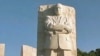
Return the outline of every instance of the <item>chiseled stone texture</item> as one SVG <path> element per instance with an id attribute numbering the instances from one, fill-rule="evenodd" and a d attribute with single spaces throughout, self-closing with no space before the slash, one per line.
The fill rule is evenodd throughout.
<path id="1" fill-rule="evenodd" d="M 4 56 L 5 52 L 5 44 L 0 44 L 0 56 Z"/>
<path id="2" fill-rule="evenodd" d="M 52 5 L 40 5 L 38 13 L 38 31 L 37 44 L 37 56 L 41 55 L 45 55 L 43 54 L 45 50 L 44 46 L 46 45 L 44 44 L 48 42 L 46 42 L 46 38 L 45 35 L 46 37 L 45 30 L 46 30 L 45 27 L 46 29 L 45 25 L 47 25 L 43 22 L 47 19 L 47 16 L 56 16 L 55 13 L 54 9 L 55 11 L 55 5 L 51 4 Z M 70 23 L 71 28 L 72 30 L 70 34 L 68 34 L 70 38 L 70 42 L 71 46 L 69 47 L 71 47 L 71 51 L 69 51 L 65 54 L 70 53 L 72 54 L 67 56 L 77 56 L 77 52 L 76 39 L 76 24 L 75 13 L 75 9 L 73 7 L 65 5 L 62 4 L 62 8 L 64 9 L 60 10 L 64 13 L 61 14 L 62 16 L 67 18 L 69 23 Z M 51 33 L 51 32 L 50 31 L 50 33 Z M 50 38 L 50 40 L 51 40 L 51 39 Z M 65 40 L 65 39 L 64 38 L 64 40 Z M 48 40 L 47 39 L 47 41 L 48 41 Z M 63 44 L 63 43 L 62 42 L 62 44 Z"/>
<path id="3" fill-rule="evenodd" d="M 36 48 L 30 47 L 32 46 L 24 45 L 23 44 L 21 52 L 21 56 L 36 56 Z"/>

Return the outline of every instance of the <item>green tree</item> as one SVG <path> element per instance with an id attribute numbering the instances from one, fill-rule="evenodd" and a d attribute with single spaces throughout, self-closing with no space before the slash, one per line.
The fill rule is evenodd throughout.
<path id="1" fill-rule="evenodd" d="M 79 49 L 77 49 L 77 56 L 88 56 L 88 53 L 86 52 L 84 52 Z"/>
<path id="2" fill-rule="evenodd" d="M 82 56 L 82 51 L 79 49 L 77 49 L 77 56 Z"/>
<path id="3" fill-rule="evenodd" d="M 94 50 L 92 50 L 89 52 L 89 56 L 96 56 L 96 54 Z"/>
<path id="4" fill-rule="evenodd" d="M 83 51 L 82 56 L 89 56 L 87 52 L 84 52 Z"/>
<path id="5" fill-rule="evenodd" d="M 96 56 L 100 56 L 100 48 L 99 48 L 97 49 L 96 50 Z"/>

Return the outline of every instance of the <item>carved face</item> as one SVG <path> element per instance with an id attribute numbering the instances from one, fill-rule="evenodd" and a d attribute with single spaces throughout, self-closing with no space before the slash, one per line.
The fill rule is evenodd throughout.
<path id="1" fill-rule="evenodd" d="M 61 9 L 63 9 L 61 5 L 57 4 L 55 8 L 55 14 L 57 15 L 61 15 L 63 10 Z"/>

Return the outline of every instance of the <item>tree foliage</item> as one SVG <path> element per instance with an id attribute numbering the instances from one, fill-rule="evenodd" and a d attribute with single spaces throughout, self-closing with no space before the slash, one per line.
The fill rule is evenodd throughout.
<path id="1" fill-rule="evenodd" d="M 97 50 L 92 50 L 89 52 L 83 52 L 82 50 L 78 49 L 77 50 L 77 56 L 100 56 L 100 48 L 95 49 Z"/>

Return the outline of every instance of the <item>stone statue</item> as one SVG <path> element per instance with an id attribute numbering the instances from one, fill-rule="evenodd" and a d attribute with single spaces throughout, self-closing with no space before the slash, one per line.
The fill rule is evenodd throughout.
<path id="1" fill-rule="evenodd" d="M 5 44 L 1 44 L 0 42 L 0 56 L 5 56 Z"/>
<path id="2" fill-rule="evenodd" d="M 41 10 L 39 17 L 40 17 L 39 19 L 39 23 L 40 21 L 38 28 L 38 36 L 37 55 L 39 56 L 43 55 L 41 56 L 76 56 L 76 48 L 75 35 L 73 38 L 72 34 L 76 35 L 75 34 L 75 22 L 71 20 L 73 20 L 74 19 L 75 21 L 75 18 L 72 18 L 75 16 L 73 15 L 68 14 L 70 10 L 70 9 L 67 8 L 67 12 L 65 9 L 67 7 L 59 3 L 58 4 L 49 6 L 44 6 L 44 7 L 49 9 L 43 10 L 45 8 L 40 8 L 40 12 Z M 74 23 L 74 27 L 73 25 Z"/>

